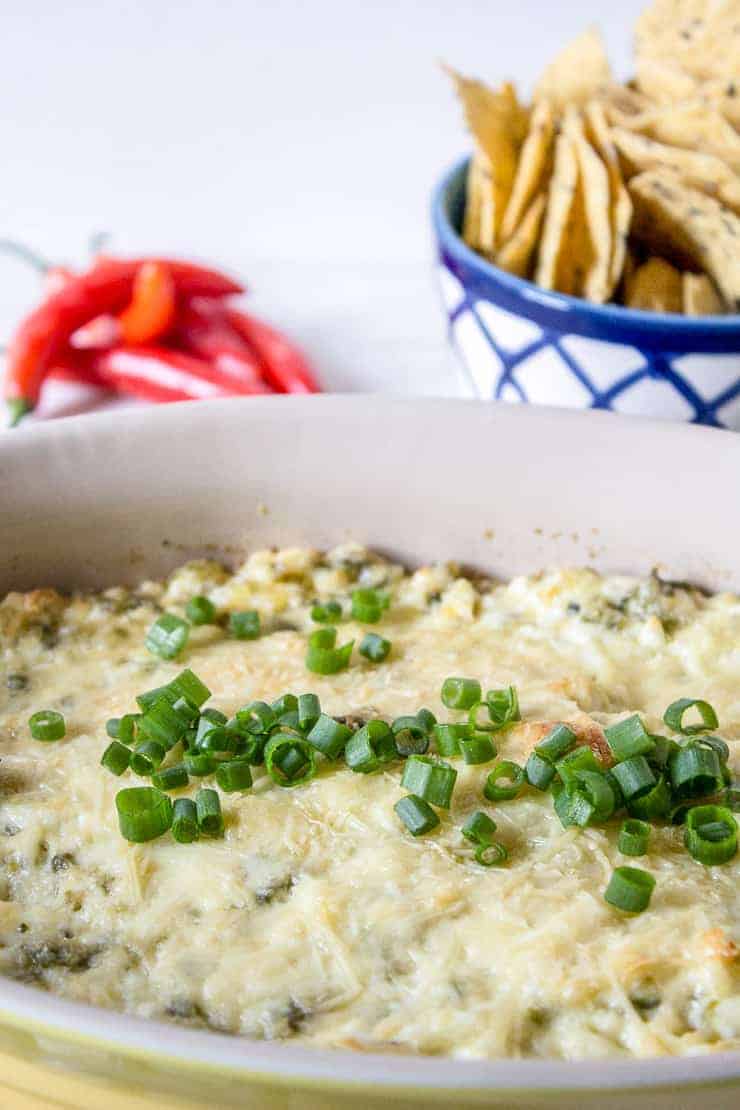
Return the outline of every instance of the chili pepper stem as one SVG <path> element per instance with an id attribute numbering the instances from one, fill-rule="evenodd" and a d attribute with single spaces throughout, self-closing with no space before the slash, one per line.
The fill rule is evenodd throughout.
<path id="1" fill-rule="evenodd" d="M 24 244 L 15 240 L 7 239 L 0 239 L 0 253 L 12 254 L 29 264 L 40 273 L 45 274 L 52 268 L 52 264 L 36 251 Z"/>
<path id="2" fill-rule="evenodd" d="M 25 415 L 27 415 L 33 408 L 25 398 L 12 398 L 7 400 L 7 409 L 9 416 L 9 427 L 16 427 Z"/>

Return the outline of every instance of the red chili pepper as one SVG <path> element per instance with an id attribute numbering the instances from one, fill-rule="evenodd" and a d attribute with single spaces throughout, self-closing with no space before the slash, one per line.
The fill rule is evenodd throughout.
<path id="1" fill-rule="evenodd" d="M 227 319 L 241 336 L 259 356 L 264 377 L 276 391 L 288 393 L 320 393 L 320 388 L 304 355 L 275 329 L 245 312 L 225 307 L 224 312 Z"/>
<path id="2" fill-rule="evenodd" d="M 140 344 L 152 342 L 165 333 L 174 323 L 176 308 L 176 287 L 168 266 L 161 262 L 144 262 L 134 278 L 131 301 L 118 317 L 118 325 L 121 341 L 126 344 Z"/>
<path id="3" fill-rule="evenodd" d="M 209 360 L 223 373 L 224 384 L 243 385 L 249 393 L 271 393 L 272 389 L 263 381 L 261 360 L 256 356 L 252 348 L 241 336 L 228 319 L 221 303 L 204 298 L 195 298 L 184 303 L 179 310 L 174 338 L 184 349 L 195 355 Z"/>
<path id="4" fill-rule="evenodd" d="M 142 347 L 117 347 L 105 351 L 87 352 L 85 356 L 99 380 L 115 390 L 158 402 L 184 400 L 193 400 L 232 396 L 236 391 L 224 385 L 220 374 L 208 362 L 180 352 L 154 346 Z"/>
<path id="5" fill-rule="evenodd" d="M 89 272 L 71 280 L 27 317 L 18 329 L 10 343 L 4 385 L 4 395 L 8 401 L 14 423 L 33 407 L 37 401 L 44 378 L 54 364 L 61 359 L 70 337 L 76 330 L 96 316 L 119 313 L 130 301 L 135 276 L 145 260 L 116 260 L 101 258 Z M 164 261 L 172 276 L 178 295 L 183 297 L 204 296 L 220 297 L 240 291 L 240 287 L 230 279 L 214 271 L 178 261 Z"/>
<path id="6" fill-rule="evenodd" d="M 43 273 L 44 290 L 47 296 L 52 296 L 58 292 L 77 276 L 73 270 L 63 266 L 49 266 Z"/>

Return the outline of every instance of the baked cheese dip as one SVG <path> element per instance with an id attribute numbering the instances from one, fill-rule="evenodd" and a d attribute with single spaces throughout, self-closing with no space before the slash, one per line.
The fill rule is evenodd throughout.
<path id="1" fill-rule="evenodd" d="M 304 549 L 254 552 L 234 574 L 211 561 L 190 562 L 164 581 L 65 597 L 49 589 L 9 595 L 0 603 L 0 973 L 67 997 L 135 1015 L 252 1037 L 365 1050 L 394 1050 L 461 1057 L 622 1057 L 703 1053 L 740 1048 L 740 883 L 734 778 L 740 764 L 740 600 L 660 580 L 601 576 L 587 569 L 557 570 L 500 584 L 445 564 L 410 571 L 349 543 L 326 554 Z"/>

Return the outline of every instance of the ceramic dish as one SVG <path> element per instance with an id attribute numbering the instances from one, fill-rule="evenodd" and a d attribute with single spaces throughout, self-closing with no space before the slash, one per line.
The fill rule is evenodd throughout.
<path id="1" fill-rule="evenodd" d="M 462 402 L 364 397 L 317 397 L 215 402 L 82 417 L 7 434 L 0 442 L 2 545 L 0 552 L 0 591 L 44 585 L 91 587 L 163 573 L 194 554 L 217 554 L 234 561 L 255 546 L 310 543 L 323 548 L 353 537 L 409 563 L 456 557 L 502 576 L 565 563 L 647 575 L 657 563 L 666 575 L 717 589 L 740 589 L 740 530 L 732 506 L 740 460 L 740 440 L 716 431 L 587 414 Z M 713 1054 L 678 1059 L 559 1062 L 524 1060 L 472 1061 L 314 1050 L 159 1025 L 56 998 L 19 983 L 0 981 L 0 1104 L 16 1107 L 179 1107 L 209 1105 L 263 1108 L 371 1108 L 380 1105 L 526 1108 L 581 1105 L 606 1110 L 685 1106 L 695 1096 L 707 1110 L 735 1106 L 740 1095 L 740 1056 Z"/>
<path id="2" fill-rule="evenodd" d="M 460 357 L 468 383 L 478 397 L 518 403 L 552 404 L 573 408 L 607 408 L 621 413 L 740 429 L 740 315 L 694 318 L 594 304 L 570 296 L 549 292 L 497 268 L 467 247 L 460 236 L 468 162 L 465 158 L 444 175 L 433 196 L 433 217 L 443 295 L 450 326 L 450 338 Z"/>

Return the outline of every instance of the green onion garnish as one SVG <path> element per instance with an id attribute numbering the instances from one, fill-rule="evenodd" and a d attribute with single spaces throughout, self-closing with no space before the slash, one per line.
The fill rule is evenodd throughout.
<path id="1" fill-rule="evenodd" d="M 638 755 L 647 755 L 653 752 L 655 748 L 655 741 L 645 728 L 641 719 L 637 713 L 606 728 L 604 734 L 617 764 Z"/>
<path id="2" fill-rule="evenodd" d="M 120 731 L 120 718 L 109 718 L 106 723 L 106 732 L 109 737 L 113 739 L 118 739 Z"/>
<path id="3" fill-rule="evenodd" d="M 240 734 L 234 730 L 223 726 L 212 725 L 202 736 L 196 738 L 196 750 L 214 753 L 236 753 L 240 747 L 241 739 Z"/>
<path id="4" fill-rule="evenodd" d="M 460 724 L 438 724 L 433 727 L 433 733 L 439 754 L 448 757 L 453 757 L 461 755 L 460 744 L 462 740 L 470 738 L 472 731 L 470 724 L 458 723 Z"/>
<path id="5" fill-rule="evenodd" d="M 603 772 L 604 768 L 588 745 L 582 745 L 571 751 L 561 759 L 556 762 L 555 769 L 566 786 L 574 784 L 576 774 L 581 771 Z"/>
<path id="6" fill-rule="evenodd" d="M 138 743 L 131 753 L 130 765 L 135 774 L 142 776 L 148 776 L 158 769 L 165 757 L 166 751 L 164 746 L 153 740 L 146 740 Z"/>
<path id="7" fill-rule="evenodd" d="M 475 765 L 486 763 L 494 759 L 498 753 L 496 746 L 490 738 L 483 733 L 475 733 L 467 738 L 462 738 L 459 742 L 460 751 L 466 764 Z"/>
<path id="8" fill-rule="evenodd" d="M 722 776 L 720 760 L 714 748 L 695 742 L 691 742 L 673 755 L 669 761 L 669 772 L 674 793 L 679 798 L 695 797 L 709 794 L 718 789 L 722 781 Z"/>
<path id="9" fill-rule="evenodd" d="M 201 788 L 196 794 L 195 800 L 198 826 L 200 834 L 211 838 L 217 838 L 223 836 L 224 825 L 219 796 L 215 790 L 207 788 Z"/>
<path id="10" fill-rule="evenodd" d="M 366 633 L 361 641 L 358 652 L 371 662 L 376 663 L 384 661 L 390 653 L 392 646 L 390 641 L 375 633 Z"/>
<path id="11" fill-rule="evenodd" d="M 428 737 L 430 737 L 437 722 L 435 715 L 428 708 L 421 708 L 416 715 L 416 719 L 420 727 L 423 728 Z"/>
<path id="12" fill-rule="evenodd" d="M 730 751 L 729 747 L 725 741 L 718 736 L 703 735 L 694 739 L 693 743 L 700 747 L 707 747 L 714 750 L 721 764 L 725 764 L 729 761 Z"/>
<path id="13" fill-rule="evenodd" d="M 131 752 L 129 748 L 117 740 L 113 740 L 104 751 L 101 760 L 101 765 L 105 767 L 118 777 L 127 770 L 130 764 Z"/>
<path id="14" fill-rule="evenodd" d="M 151 653 L 168 660 L 176 658 L 186 646 L 189 635 L 189 626 L 187 622 L 171 613 L 164 613 L 152 624 L 145 638 L 145 645 Z"/>
<path id="15" fill-rule="evenodd" d="M 634 913 L 642 912 L 648 907 L 655 884 L 655 878 L 647 872 L 641 869 L 623 866 L 615 869 L 603 897 L 608 903 L 625 912 Z"/>
<path id="16" fill-rule="evenodd" d="M 441 699 L 444 705 L 449 708 L 467 710 L 480 702 L 482 693 L 480 682 L 474 679 L 449 677 L 444 680 L 441 690 Z"/>
<path id="17" fill-rule="evenodd" d="M 420 722 L 417 716 L 403 715 L 394 720 L 391 727 L 395 740 L 395 744 L 398 755 L 405 757 L 413 755 L 422 755 L 427 752 L 429 745 L 429 736 L 424 724 Z"/>
<path id="18" fill-rule="evenodd" d="M 508 858 L 508 852 L 505 846 L 499 842 L 495 842 L 490 844 L 479 844 L 475 851 L 475 860 L 481 865 L 487 867 L 500 865 L 506 862 Z"/>
<path id="19" fill-rule="evenodd" d="M 173 809 L 172 832 L 173 838 L 180 843 L 190 843 L 198 838 L 198 824 L 196 804 L 189 798 L 179 798 L 174 803 Z"/>
<path id="20" fill-rule="evenodd" d="M 353 591 L 351 597 L 351 609 L 352 617 L 357 621 L 363 623 L 377 623 L 380 619 L 384 610 L 388 607 L 388 598 L 375 589 L 367 588 L 358 588 Z"/>
<path id="21" fill-rule="evenodd" d="M 144 842 L 157 838 L 170 828 L 172 821 L 172 803 L 167 795 L 152 787 L 134 787 L 120 790 L 116 796 L 116 805 L 121 833 L 128 841 L 136 843 Z"/>
<path id="22" fill-rule="evenodd" d="M 617 782 L 622 792 L 625 802 L 629 804 L 651 791 L 656 784 L 657 780 L 653 771 L 643 755 L 634 756 L 615 765 L 611 770 L 611 774 Z"/>
<path id="23" fill-rule="evenodd" d="M 244 791 L 252 787 L 252 776 L 248 759 L 241 758 L 223 762 L 216 768 L 216 780 L 219 787 L 226 792 Z"/>
<path id="24" fill-rule="evenodd" d="M 35 740 L 47 742 L 56 741 L 64 737 L 66 733 L 66 726 L 64 717 L 58 712 L 51 710 L 43 710 L 33 714 L 29 719 L 28 723 L 31 734 Z"/>
<path id="25" fill-rule="evenodd" d="M 275 723 L 277 718 L 274 709 L 264 701 L 253 701 L 236 713 L 236 724 L 239 731 L 255 734 L 259 734 L 268 731 Z"/>
<path id="26" fill-rule="evenodd" d="M 193 751 L 185 753 L 184 760 L 184 764 L 188 774 L 197 777 L 201 777 L 209 775 L 213 773 L 217 765 L 215 758 L 208 752 Z"/>
<path id="27" fill-rule="evenodd" d="M 320 628 L 310 635 L 305 662 L 307 669 L 315 673 L 323 675 L 335 674 L 347 667 L 349 663 L 354 641 L 350 641 L 338 648 L 334 647 L 336 640 L 336 629 L 332 627 Z"/>
<path id="28" fill-rule="evenodd" d="M 440 824 L 439 818 L 433 809 L 424 799 L 413 794 L 409 794 L 398 801 L 394 806 L 394 810 L 409 832 L 415 837 L 425 834 Z"/>
<path id="29" fill-rule="evenodd" d="M 718 727 L 718 717 L 713 707 L 707 702 L 700 699 L 682 698 L 675 701 L 666 709 L 663 719 L 666 725 L 674 731 L 687 735 L 692 735 Z M 695 708 L 701 719 L 701 724 L 684 725 L 684 716 L 690 708 Z"/>
<path id="30" fill-rule="evenodd" d="M 530 755 L 525 766 L 525 773 L 528 783 L 537 789 L 543 791 L 547 790 L 555 776 L 556 772 L 554 766 L 548 759 L 541 757 L 535 749 Z"/>
<path id="31" fill-rule="evenodd" d="M 566 724 L 558 724 L 534 747 L 534 752 L 543 759 L 555 764 L 568 754 L 573 748 L 577 741 L 576 735 Z"/>
<path id="32" fill-rule="evenodd" d="M 141 716 L 137 724 L 137 730 L 139 734 L 147 739 L 156 741 L 166 749 L 173 747 L 183 736 L 186 730 L 188 723 L 167 699 L 163 696 Z"/>
<path id="33" fill-rule="evenodd" d="M 310 612 L 311 620 L 317 623 L 328 623 L 332 624 L 340 621 L 342 614 L 342 608 L 340 603 L 335 600 L 330 600 L 325 603 L 317 603 L 312 607 Z"/>
<path id="34" fill-rule="evenodd" d="M 347 766 L 357 773 L 370 773 L 376 771 L 379 766 L 396 758 L 397 752 L 392 729 L 382 720 L 371 720 L 353 734 L 346 743 L 344 754 Z"/>
<path id="35" fill-rule="evenodd" d="M 493 843 L 495 833 L 497 828 L 496 823 L 490 816 L 481 811 L 476 811 L 463 826 L 461 830 L 463 836 L 470 841 L 477 844 L 488 844 Z"/>
<path id="36" fill-rule="evenodd" d="M 575 771 L 572 781 L 576 790 L 582 792 L 587 799 L 593 811 L 591 818 L 594 822 L 604 822 L 612 815 L 616 807 L 616 797 L 608 779 L 604 773 L 587 770 Z"/>
<path id="37" fill-rule="evenodd" d="M 623 854 L 636 857 L 646 854 L 648 847 L 651 829 L 649 824 L 642 820 L 634 819 L 629 819 L 623 822 L 618 838 L 617 845 L 619 851 Z"/>
<path id="38" fill-rule="evenodd" d="M 310 731 L 318 721 L 321 715 L 320 699 L 314 693 L 307 693 L 299 696 L 297 706 L 298 720 L 298 724 L 301 731 L 306 732 Z"/>
<path id="39" fill-rule="evenodd" d="M 314 747 L 304 739 L 294 734 L 279 732 L 271 737 L 264 750 L 264 759 L 267 772 L 278 785 L 285 787 L 294 787 L 302 784 L 314 777 L 316 770 Z"/>
<path id="40" fill-rule="evenodd" d="M 633 797 L 627 804 L 628 812 L 633 816 L 645 820 L 652 820 L 667 817 L 671 811 L 672 801 L 671 791 L 664 775 L 662 773 L 656 783 L 651 789 L 637 797 Z"/>
<path id="41" fill-rule="evenodd" d="M 491 720 L 498 731 L 521 719 L 517 688 L 512 686 L 497 690 L 489 690 L 486 695 L 486 699 Z"/>
<path id="42" fill-rule="evenodd" d="M 553 788 L 553 798 L 554 808 L 564 828 L 572 826 L 586 827 L 591 821 L 594 816 L 594 807 L 584 791 L 570 785 L 566 787 Z"/>
<path id="43" fill-rule="evenodd" d="M 187 604 L 185 610 L 188 621 L 195 626 L 211 624 L 215 622 L 216 616 L 216 607 L 209 599 L 202 595 L 198 595 L 190 599 Z"/>
<path id="44" fill-rule="evenodd" d="M 449 808 L 457 775 L 457 771 L 449 764 L 424 755 L 411 755 L 405 764 L 400 784 L 412 794 L 440 808 Z"/>
<path id="45" fill-rule="evenodd" d="M 229 628 L 232 634 L 236 639 L 243 640 L 252 640 L 258 638 L 260 634 L 261 626 L 260 616 L 257 611 L 251 610 L 249 611 L 235 612 L 229 613 Z"/>
<path id="46" fill-rule="evenodd" d="M 684 839 L 687 850 L 695 860 L 707 866 L 722 864 L 733 858 L 738 848 L 738 828 L 736 820 L 728 808 L 716 805 L 695 806 L 688 812 Z"/>
<path id="47" fill-rule="evenodd" d="M 161 790 L 168 791 L 178 789 L 187 786 L 189 782 L 189 778 L 187 769 L 184 763 L 180 763 L 158 770 L 152 777 L 152 785 Z"/>
<path id="48" fill-rule="evenodd" d="M 488 775 L 484 789 L 484 796 L 492 801 L 500 801 L 513 799 L 519 794 L 525 782 L 525 773 L 523 768 L 514 762 L 504 760 L 497 764 Z"/>
<path id="49" fill-rule="evenodd" d="M 335 760 L 341 755 L 349 738 L 352 734 L 352 730 L 326 714 L 322 713 L 307 736 L 308 742 L 328 759 Z"/>
<path id="50" fill-rule="evenodd" d="M 298 699 L 293 693 L 287 693 L 275 700 L 271 705 L 271 707 L 276 717 L 279 718 L 289 712 L 297 711 L 298 707 Z"/>

